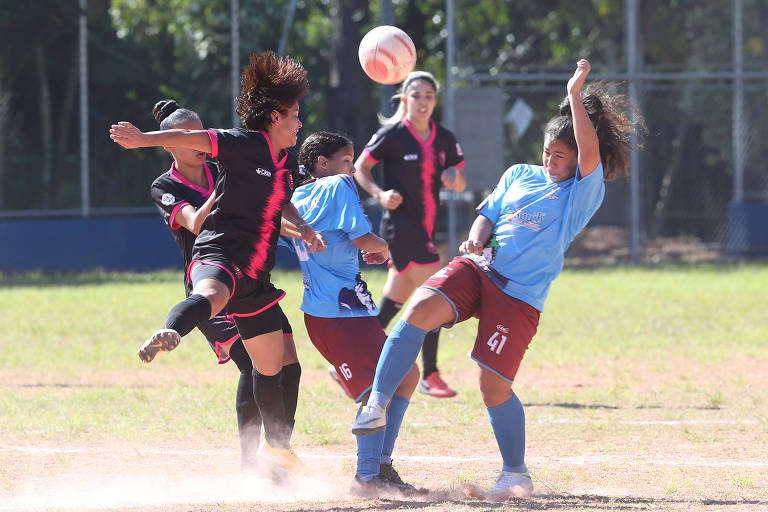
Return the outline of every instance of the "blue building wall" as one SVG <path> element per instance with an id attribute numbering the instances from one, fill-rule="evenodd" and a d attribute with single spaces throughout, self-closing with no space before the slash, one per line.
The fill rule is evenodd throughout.
<path id="1" fill-rule="evenodd" d="M 129 270 L 138 271 L 177 268 L 181 271 L 183 263 L 180 252 L 161 217 L 155 214 L 125 216 L 80 218 L 48 218 L 6 219 L 0 220 L 0 272 L 46 271 L 84 271 L 100 268 L 111 270 Z M 278 252 L 278 266 L 285 268 L 299 268 L 294 256 L 281 247 Z"/>

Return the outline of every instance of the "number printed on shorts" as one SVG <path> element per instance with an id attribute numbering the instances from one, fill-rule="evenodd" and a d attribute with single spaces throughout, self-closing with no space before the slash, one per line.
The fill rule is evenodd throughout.
<path id="1" fill-rule="evenodd" d="M 491 352 L 495 352 L 496 354 L 500 354 L 507 340 L 507 335 L 501 334 L 497 331 L 488 339 L 487 344 L 490 348 Z"/>
<path id="2" fill-rule="evenodd" d="M 344 363 L 339 366 L 339 371 L 346 381 L 349 381 L 352 377 L 352 372 L 347 363 Z"/>

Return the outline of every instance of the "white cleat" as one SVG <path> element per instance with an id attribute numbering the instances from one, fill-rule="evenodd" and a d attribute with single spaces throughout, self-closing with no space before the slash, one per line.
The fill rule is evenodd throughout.
<path id="1" fill-rule="evenodd" d="M 139 357 L 143 362 L 148 363 L 152 361 L 159 352 L 168 352 L 174 349 L 179 345 L 181 338 L 178 332 L 172 329 L 162 329 L 155 332 L 139 349 L 137 353 Z"/>
<path id="2" fill-rule="evenodd" d="M 524 498 L 533 495 L 533 485 L 532 480 L 528 472 L 521 473 L 501 471 L 494 486 L 486 494 L 486 499 L 493 500 L 507 500 L 513 498 Z"/>
<path id="3" fill-rule="evenodd" d="M 367 435 L 377 431 L 384 430 L 386 426 L 386 410 L 374 405 L 365 405 L 356 419 L 352 428 L 352 433 L 355 435 Z"/>

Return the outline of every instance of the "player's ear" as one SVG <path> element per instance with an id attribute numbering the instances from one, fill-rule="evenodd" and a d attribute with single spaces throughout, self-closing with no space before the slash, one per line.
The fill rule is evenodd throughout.
<path id="1" fill-rule="evenodd" d="M 270 115 L 270 119 L 272 124 L 277 124 L 279 120 L 280 116 L 280 115 L 279 111 L 275 110 L 273 110 Z"/>
<path id="2" fill-rule="evenodd" d="M 325 156 L 321 155 L 318 158 L 316 165 L 320 166 L 323 170 L 327 169 L 328 164 L 328 160 Z"/>

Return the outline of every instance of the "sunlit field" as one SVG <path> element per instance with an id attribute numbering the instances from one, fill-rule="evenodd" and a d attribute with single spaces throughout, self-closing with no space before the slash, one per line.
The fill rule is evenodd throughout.
<path id="1" fill-rule="evenodd" d="M 536 486 L 534 498 L 503 503 L 469 500 L 461 490 L 466 483 L 489 487 L 502 464 L 476 385 L 477 368 L 467 355 L 474 340 L 476 321 L 469 321 L 442 333 L 438 364 L 447 381 L 460 393 L 455 399 L 437 399 L 416 393 L 404 422 L 395 453 L 395 465 L 405 479 L 432 492 L 420 498 L 361 499 L 348 494 L 355 463 L 355 442 L 349 431 L 356 408 L 328 376 L 326 364 L 308 341 L 300 310 L 301 278 L 297 272 L 275 272 L 274 281 L 289 293 L 281 304 L 292 322 L 303 371 L 294 443 L 308 467 L 307 475 L 277 487 L 239 471 L 239 448 L 234 408 L 237 371 L 234 364 L 219 365 L 204 339 L 195 330 L 176 350 L 147 365 L 140 362 L 135 350 L 162 322 L 168 309 L 184 296 L 180 272 L 0 275 L 0 511 L 36 510 L 234 511 L 287 510 L 336 511 L 623 510 L 768 511 L 768 265 L 753 265 L 567 270 L 555 281 L 541 323 L 514 386 L 527 410 L 527 461 Z M 369 270 L 365 276 L 377 298 L 386 274 Z"/>

